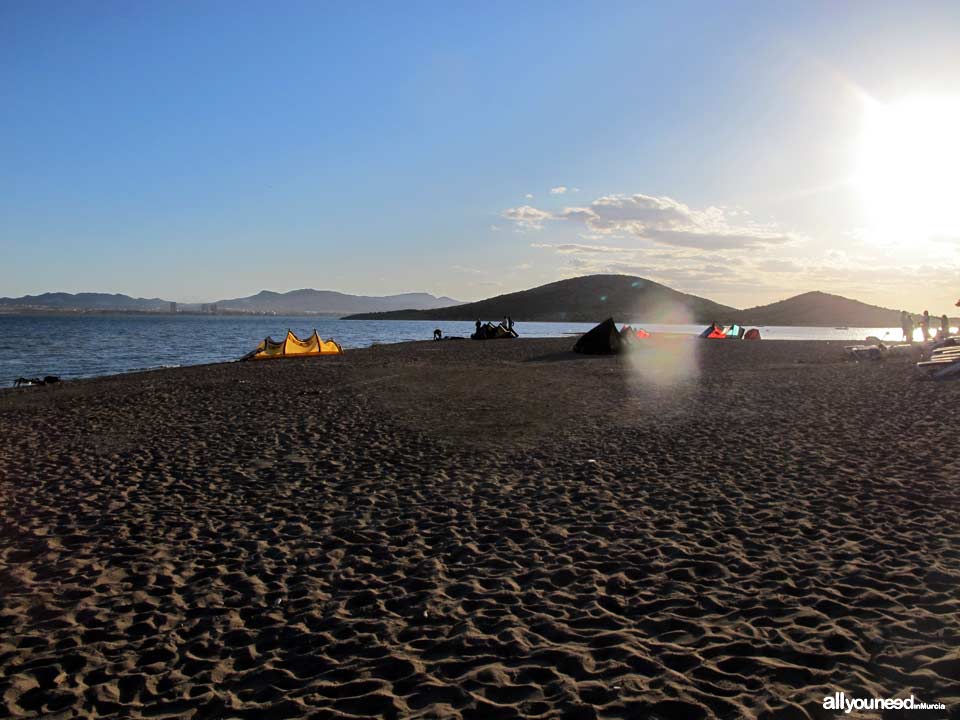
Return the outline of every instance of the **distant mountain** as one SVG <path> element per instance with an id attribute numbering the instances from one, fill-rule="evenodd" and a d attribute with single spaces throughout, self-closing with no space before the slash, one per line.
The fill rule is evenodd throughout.
<path id="1" fill-rule="evenodd" d="M 485 300 L 444 308 L 354 314 L 349 319 L 499 320 L 508 315 L 518 321 L 552 321 L 597 322 L 612 315 L 618 322 L 636 321 L 692 323 L 724 322 L 731 321 L 739 311 L 703 298 L 679 292 L 668 287 L 640 277 L 619 275 L 593 275 L 559 281 L 528 290 L 502 295 Z"/>
<path id="2" fill-rule="evenodd" d="M 302 289 L 283 293 L 278 293 L 265 290 L 250 297 L 218 301 L 218 309 L 252 312 L 271 312 L 279 314 L 289 314 L 308 313 L 338 315 L 357 313 L 390 311 L 407 309 L 420 310 L 459 305 L 459 301 L 446 297 L 436 297 L 427 293 L 409 293 L 380 297 L 351 295 L 333 291 Z"/>
<path id="3" fill-rule="evenodd" d="M 177 304 L 180 311 L 196 312 L 216 306 L 217 312 L 294 314 L 319 314 L 337 316 L 359 312 L 388 311 L 408 308 L 421 309 L 457 305 L 459 301 L 446 297 L 438 297 L 425 293 L 408 293 L 383 297 L 357 296 L 331 291 L 305 289 L 282 293 L 264 290 L 253 296 L 206 304 L 184 303 Z M 155 298 L 151 299 L 135 298 L 121 294 L 87 293 L 70 294 L 57 292 L 17 298 L 0 298 L 0 311 L 13 312 L 48 312 L 63 311 L 92 312 L 170 312 L 171 301 Z"/>
<path id="4" fill-rule="evenodd" d="M 25 296 L 18 298 L 0 298 L 0 308 L 8 310 L 78 310 L 108 312 L 135 311 L 139 312 L 167 310 L 170 302 L 157 298 L 148 299 L 136 298 L 121 294 L 91 293 L 79 293 L 75 294 L 59 292 Z"/>
<path id="5" fill-rule="evenodd" d="M 737 321 L 744 325 L 826 326 L 877 327 L 899 326 L 900 322 L 899 315 L 900 311 L 871 305 L 836 295 L 815 291 L 806 293 L 767 305 L 750 308 L 742 311 L 737 315 Z"/>
<path id="6" fill-rule="evenodd" d="M 592 275 L 565 280 L 522 291 L 465 304 L 448 297 L 438 297 L 425 293 L 408 293 L 383 297 L 350 295 L 338 292 L 304 289 L 280 293 L 265 290 L 249 297 L 218 301 L 216 312 L 326 315 L 356 319 L 499 320 L 508 314 L 515 320 L 597 322 L 611 315 L 620 322 L 707 323 L 714 321 L 755 326 L 785 325 L 802 326 L 899 327 L 899 310 L 883 308 L 824 292 L 810 292 L 763 306 L 739 310 L 638 277 L 618 275 Z M 0 298 L 0 312 L 170 312 L 171 301 L 155 298 L 135 298 L 122 294 L 57 292 L 13 298 Z M 214 305 L 178 304 L 180 311 L 198 312 Z"/>

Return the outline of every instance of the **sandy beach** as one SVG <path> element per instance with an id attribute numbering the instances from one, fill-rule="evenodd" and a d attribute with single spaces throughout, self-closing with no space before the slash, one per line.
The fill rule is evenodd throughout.
<path id="1" fill-rule="evenodd" d="M 822 699 L 841 690 L 851 697 L 907 697 L 948 706 L 904 717 L 960 717 L 960 445 L 956 425 L 960 383 L 917 382 L 909 359 L 862 365 L 846 361 L 842 343 L 658 339 L 633 357 L 582 357 L 569 352 L 574 339 L 424 343 L 373 347 L 329 358 L 212 365 L 0 391 L 0 715 L 53 718 L 660 718 L 835 718 Z M 890 710 L 855 717 L 901 717 Z"/>

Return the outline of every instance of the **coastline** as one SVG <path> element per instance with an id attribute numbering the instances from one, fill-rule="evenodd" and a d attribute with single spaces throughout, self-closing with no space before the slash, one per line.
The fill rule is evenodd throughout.
<path id="1" fill-rule="evenodd" d="M 0 485 L 0 699 L 12 715 L 243 717 L 584 717 L 743 718 L 819 717 L 823 697 L 841 690 L 852 696 L 905 697 L 957 704 L 956 647 L 960 646 L 960 530 L 951 519 L 960 507 L 953 415 L 960 383 L 917 383 L 907 360 L 859 365 L 845 361 L 842 341 L 698 342 L 691 338 L 659 338 L 636 358 L 574 356 L 570 338 L 381 345 L 321 359 L 217 364 L 86 379 L 48 388 L 0 393 Z"/>

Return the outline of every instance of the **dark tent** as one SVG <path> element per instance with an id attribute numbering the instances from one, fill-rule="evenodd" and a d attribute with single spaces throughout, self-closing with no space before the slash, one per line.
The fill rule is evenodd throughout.
<path id="1" fill-rule="evenodd" d="M 574 352 L 586 354 L 613 354 L 621 352 L 624 343 L 612 317 L 604 321 L 580 337 L 573 348 Z"/>

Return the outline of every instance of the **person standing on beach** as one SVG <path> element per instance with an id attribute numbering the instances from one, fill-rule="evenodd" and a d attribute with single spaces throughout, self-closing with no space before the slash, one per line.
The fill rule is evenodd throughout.
<path id="1" fill-rule="evenodd" d="M 928 310 L 924 310 L 923 314 L 921 318 L 920 323 L 923 341 L 926 342 L 930 339 L 929 335 L 930 327 L 930 318 Z"/>
<path id="2" fill-rule="evenodd" d="M 945 339 L 950 336 L 949 318 L 945 312 L 940 318 L 941 322 L 941 337 Z"/>
<path id="3" fill-rule="evenodd" d="M 900 319 L 901 321 L 901 327 L 904 341 L 911 343 L 913 342 L 913 324 L 911 316 L 905 311 L 901 311 Z"/>

